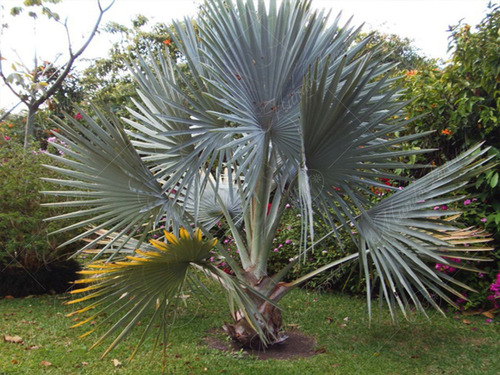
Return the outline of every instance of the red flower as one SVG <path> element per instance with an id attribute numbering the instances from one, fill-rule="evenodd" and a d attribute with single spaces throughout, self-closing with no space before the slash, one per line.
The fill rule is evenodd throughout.
<path id="1" fill-rule="evenodd" d="M 379 178 L 380 181 L 384 183 L 384 184 L 388 186 L 392 186 L 391 182 L 390 184 L 390 179 L 388 178 Z"/>

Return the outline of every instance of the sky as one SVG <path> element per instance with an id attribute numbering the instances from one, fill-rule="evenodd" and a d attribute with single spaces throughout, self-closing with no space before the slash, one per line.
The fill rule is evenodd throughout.
<path id="1" fill-rule="evenodd" d="M 331 19 L 342 11 L 344 21 L 353 15 L 353 25 L 364 24 L 364 31 L 377 30 L 387 33 L 394 33 L 412 40 L 421 53 L 434 58 L 447 59 L 448 33 L 449 26 L 457 24 L 460 20 L 471 25 L 476 25 L 484 18 L 489 0 L 311 0 L 314 8 L 331 10 Z M 41 60 L 63 62 L 65 57 L 60 51 L 67 51 L 67 41 L 64 29 L 61 25 L 40 18 L 36 24 L 36 33 L 32 20 L 25 16 L 13 18 L 9 15 L 10 8 L 21 4 L 23 0 L 0 0 L 0 24 L 8 24 L 9 28 L 1 30 L 0 43 L 5 71 L 9 71 L 11 63 L 20 61 L 31 67 L 35 53 Z M 130 20 L 137 14 L 143 14 L 153 22 L 167 22 L 187 16 L 194 16 L 202 0 L 116 0 L 104 17 L 102 25 L 112 21 L 130 26 Z M 74 51 L 80 47 L 94 25 L 98 12 L 97 0 L 63 0 L 61 4 L 50 6 L 67 22 Z M 113 40 L 112 36 L 100 32 L 94 39 L 82 57 L 89 59 L 105 56 Z M 8 109 L 18 102 L 4 87 L 0 87 L 0 108 Z M 100 0 L 103 5 L 109 4 L 109 0 Z"/>

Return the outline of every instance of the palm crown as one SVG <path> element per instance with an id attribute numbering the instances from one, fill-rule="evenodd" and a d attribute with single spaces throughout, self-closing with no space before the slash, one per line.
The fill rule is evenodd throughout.
<path id="1" fill-rule="evenodd" d="M 54 182 L 74 189 L 49 192 L 74 199 L 60 204 L 80 209 L 58 218 L 81 217 L 81 221 L 68 228 L 93 226 L 69 242 L 95 235 L 81 251 L 107 240 L 96 257 L 107 254 L 116 259 L 131 255 L 130 261 L 94 265 L 91 274 L 130 274 L 136 278 L 94 277 L 91 296 L 100 299 L 92 307 L 116 301 L 125 292 L 136 302 L 125 299 L 118 310 L 125 315 L 108 333 L 122 325 L 127 333 L 148 307 L 155 311 L 154 317 L 162 316 L 184 288 L 200 289 L 201 282 L 195 275 L 198 270 L 219 282 L 229 297 L 235 324 L 226 324 L 226 332 L 246 345 L 256 341 L 266 345 L 283 339 L 278 302 L 288 290 L 322 271 L 358 257 L 368 284 L 368 305 L 373 279 L 380 283 L 380 296 L 386 300 L 392 314 L 398 304 L 403 310 L 411 303 L 423 311 L 423 298 L 439 309 L 432 294 L 450 301 L 447 292 L 458 294 L 451 286 L 455 280 L 429 266 L 429 262 L 451 263 L 450 258 L 472 258 L 464 244 L 479 234 L 459 227 L 443 215 L 456 216 L 458 212 L 432 211 L 432 207 L 461 199 L 449 194 L 465 185 L 469 178 L 486 167 L 480 145 L 375 204 L 369 187 L 384 186 L 380 178 L 403 180 L 393 169 L 422 167 L 399 162 L 406 156 L 427 150 L 402 150 L 401 144 L 418 136 L 395 137 L 407 122 L 391 72 L 392 65 L 384 64 L 378 50 L 365 48 L 367 40 L 354 44 L 358 29 L 340 23 L 339 16 L 331 23 L 325 13 L 313 11 L 309 1 L 282 1 L 279 7 L 271 0 L 267 10 L 263 0 L 256 2 L 212 0 L 205 4 L 197 19 L 174 23 L 171 38 L 183 54 L 175 62 L 166 57 L 143 57 L 131 66 L 141 99 L 130 112 L 132 118 L 120 120 L 96 109 L 81 122 L 70 118 L 61 124 L 67 148 L 62 147 L 68 158 L 55 157 L 67 167 L 51 167 L 67 177 Z M 315 240 L 313 221 L 319 219 L 332 228 L 328 235 L 335 236 L 341 228 L 349 232 L 359 251 L 288 284 L 280 281 L 297 258 L 276 275 L 268 275 L 267 267 L 275 233 L 286 205 L 293 204 L 302 214 L 304 243 L 298 256 L 312 250 L 305 243 Z M 229 276 L 206 261 L 209 254 L 195 227 L 211 238 L 210 228 L 220 219 L 226 223 L 235 239 L 241 262 L 231 259 L 219 244 L 213 250 L 230 265 L 235 276 Z M 155 256 L 159 243 L 146 244 L 146 233 L 163 225 L 182 236 L 184 246 L 169 246 L 170 257 Z M 169 280 L 158 287 L 153 280 Z M 166 234 L 166 240 L 175 242 L 171 234 Z M 139 277 L 149 269 L 149 277 Z"/>

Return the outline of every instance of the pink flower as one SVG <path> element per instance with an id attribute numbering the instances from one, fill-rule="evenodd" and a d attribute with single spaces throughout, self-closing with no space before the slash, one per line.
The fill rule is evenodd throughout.
<path id="1" fill-rule="evenodd" d="M 10 137 L 8 136 L 4 136 L 4 140 L 9 141 L 10 139 Z"/>
<path id="2" fill-rule="evenodd" d="M 464 206 L 466 206 L 472 203 L 471 202 L 471 201 L 472 200 L 468 199 L 463 202 Z"/>
<path id="3" fill-rule="evenodd" d="M 456 270 L 457 269 L 453 267 L 445 264 L 436 263 L 435 265 L 435 269 L 441 272 L 446 273 L 454 273 Z M 448 258 L 452 261 L 457 262 L 455 263 L 460 263 L 461 260 L 457 258 Z"/>
<path id="4" fill-rule="evenodd" d="M 74 115 L 74 119 L 78 121 L 82 119 L 83 117 L 79 112 Z"/>
<path id="5" fill-rule="evenodd" d="M 487 222 L 487 218 L 483 218 L 479 220 L 482 222 Z"/>
<path id="6" fill-rule="evenodd" d="M 289 244 L 293 242 L 292 241 L 288 239 L 286 241 L 285 239 L 285 244 Z"/>
<path id="7" fill-rule="evenodd" d="M 488 318 L 484 321 L 487 323 L 492 323 L 492 319 Z"/>
<path id="8" fill-rule="evenodd" d="M 440 207 L 438 206 L 436 206 L 432 209 L 435 210 L 440 210 Z"/>

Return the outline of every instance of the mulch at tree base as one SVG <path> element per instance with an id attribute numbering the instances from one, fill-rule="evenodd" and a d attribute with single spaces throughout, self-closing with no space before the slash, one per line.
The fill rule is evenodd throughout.
<path id="1" fill-rule="evenodd" d="M 276 344 L 268 348 L 264 351 L 254 350 L 244 350 L 249 355 L 254 356 L 261 360 L 273 359 L 282 360 L 288 360 L 296 358 L 310 357 L 321 352 L 320 350 L 315 350 L 316 342 L 314 338 L 298 331 L 294 330 L 286 333 L 289 338 L 282 343 Z M 228 341 L 216 334 L 222 332 L 213 330 L 209 332 L 207 336 L 203 338 L 203 342 L 211 348 L 222 351 L 226 351 L 238 353 L 241 349 L 236 343 Z"/>

